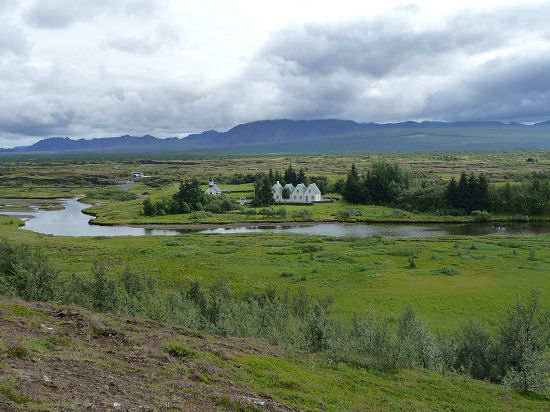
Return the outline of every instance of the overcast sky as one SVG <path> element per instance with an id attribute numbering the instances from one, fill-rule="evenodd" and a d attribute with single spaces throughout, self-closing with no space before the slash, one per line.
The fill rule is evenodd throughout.
<path id="1" fill-rule="evenodd" d="M 304 119 L 337 118 L 366 122 L 390 122 L 408 120 L 496 120 L 533 122 L 550 119 L 550 1 L 412 1 L 282 0 L 272 1 L 242 0 L 0 0 L 0 147 L 22 146 L 48 136 L 93 137 L 152 134 L 159 137 L 178 136 L 210 129 L 225 130 L 241 122 L 279 118 Z"/>

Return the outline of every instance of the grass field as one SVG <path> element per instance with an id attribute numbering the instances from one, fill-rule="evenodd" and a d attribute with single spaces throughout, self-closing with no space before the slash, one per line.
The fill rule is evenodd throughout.
<path id="1" fill-rule="evenodd" d="M 19 230 L 20 220 L 0 215 L 0 237 L 40 246 L 67 277 L 73 273 L 89 275 L 93 260 L 107 261 L 110 273 L 121 273 L 126 265 L 155 278 L 163 291 L 180 292 L 198 278 L 205 286 L 221 276 L 227 280 L 237 297 L 273 284 L 281 292 L 304 288 L 311 294 L 334 296 L 331 317 L 348 321 L 354 312 L 372 310 L 394 324 L 405 306 L 410 303 L 431 331 L 451 332 L 469 319 L 483 320 L 493 331 L 517 296 L 524 297 L 533 288 L 542 290 L 541 301 L 545 308 L 550 307 L 550 235 L 527 238 L 498 236 L 426 238 L 422 239 L 346 238 L 284 234 L 188 234 L 175 237 L 57 237 Z M 224 372 L 207 376 L 188 391 L 199 407 L 215 406 L 231 410 L 238 406 L 230 400 L 247 393 L 300 409 L 355 410 L 550 410 L 547 395 L 504 393 L 503 388 L 455 375 L 415 369 L 384 373 L 362 368 L 326 362 L 322 354 L 297 356 L 257 340 L 224 339 L 193 333 L 179 337 L 195 351 L 197 358 Z M 155 176 L 153 183 L 140 179 L 128 192 L 157 200 L 169 198 L 176 190 L 181 179 L 196 176 L 204 182 L 211 174 L 216 179 L 242 173 L 284 169 L 291 162 L 311 175 L 326 175 L 331 182 L 342 178 L 352 161 L 362 169 L 378 159 L 399 162 L 418 176 L 444 180 L 463 171 L 486 170 L 493 183 L 519 182 L 524 174 L 549 169 L 550 152 L 470 152 L 454 153 L 317 155 L 295 156 L 291 155 L 182 157 L 155 155 L 155 160 L 133 157 L 100 156 L 95 159 L 74 157 L 0 157 L 0 198 L 53 198 L 95 193 L 125 181 L 133 170 Z M 0 303 L 3 333 L 18 330 L 17 341 L 43 363 L 5 357 L 6 340 L 0 337 L 0 366 L 9 365 L 0 374 L 0 403 L 30 408 L 57 405 L 56 394 L 40 403 L 24 396 L 29 383 L 18 378 L 17 371 L 59 365 L 81 368 L 83 377 L 91 366 L 97 376 L 110 376 L 114 364 L 122 373 L 119 377 L 127 383 L 137 372 L 133 359 L 141 359 L 140 379 L 128 387 L 128 402 L 139 398 L 141 378 L 157 390 L 159 406 L 176 395 L 174 387 L 180 376 L 195 376 L 187 362 L 176 362 L 157 351 L 175 331 L 147 323 L 140 326 L 106 316 L 99 321 L 123 329 L 133 344 L 126 346 L 91 337 L 85 332 L 62 331 L 68 323 L 56 325 L 55 333 L 72 333 L 71 345 L 52 351 L 40 345 L 39 330 L 26 320 L 29 309 L 16 302 Z M 381 222 L 470 221 L 472 216 L 458 217 L 411 213 L 380 206 L 351 205 L 344 201 L 310 206 L 285 205 L 287 217 L 247 214 L 239 211 L 193 220 L 190 215 L 169 215 L 150 218 L 141 216 L 142 199 L 123 201 L 91 197 L 91 202 L 102 202 L 88 209 L 100 223 L 213 223 L 291 221 L 340 221 L 345 211 L 354 212 L 344 220 Z M 252 185 L 218 184 L 223 188 L 250 190 Z M 36 315 L 42 321 L 59 322 L 46 312 Z M 312 216 L 297 219 L 296 212 L 308 210 Z M 220 388 L 231 388 L 230 395 L 219 395 Z M 83 354 L 91 355 L 92 362 L 84 361 Z M 22 309 L 11 317 L 14 305 Z M 229 196 L 241 197 L 237 191 Z"/>
<path id="2" fill-rule="evenodd" d="M 516 294 L 526 295 L 532 287 L 542 290 L 544 303 L 550 303 L 550 237 L 510 238 L 498 236 L 475 238 L 462 237 L 456 238 L 401 240 L 374 238 L 338 238 L 280 234 L 187 235 L 175 237 L 138 237 L 86 238 L 56 237 L 18 230 L 16 220 L 1 216 L 0 233 L 8 238 L 39 245 L 46 250 L 65 273 L 88 273 L 94 259 L 107 260 L 113 272 L 121 272 L 125 264 L 157 278 L 162 289 L 175 292 L 187 287 L 194 278 L 208 283 L 221 276 L 227 279 L 238 295 L 249 289 L 259 290 L 271 282 L 279 289 L 304 287 L 311 293 L 335 296 L 334 316 L 348 318 L 353 312 L 373 309 L 394 320 L 406 304 L 411 303 L 430 326 L 440 329 L 451 329 L 470 318 L 482 319 L 492 326 L 504 315 L 504 309 L 514 301 Z M 416 267 L 410 268 L 409 258 L 415 259 Z"/>

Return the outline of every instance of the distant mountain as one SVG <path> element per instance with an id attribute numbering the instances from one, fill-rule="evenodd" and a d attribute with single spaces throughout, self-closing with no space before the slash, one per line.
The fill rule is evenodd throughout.
<path id="1" fill-rule="evenodd" d="M 308 152 L 369 152 L 447 150 L 479 150 L 550 149 L 550 121 L 529 125 L 491 121 L 479 122 L 455 122 L 451 123 L 430 121 L 418 122 L 409 121 L 400 123 L 357 123 L 353 121 L 332 119 L 320 120 L 281 120 L 257 121 L 238 125 L 225 132 L 211 130 L 181 138 L 174 137 L 161 139 L 148 135 L 140 137 L 126 136 L 74 140 L 67 137 L 55 137 L 44 139 L 30 146 L 0 150 L 4 152 L 57 152 L 140 153 L 173 151 L 227 153 Z"/>

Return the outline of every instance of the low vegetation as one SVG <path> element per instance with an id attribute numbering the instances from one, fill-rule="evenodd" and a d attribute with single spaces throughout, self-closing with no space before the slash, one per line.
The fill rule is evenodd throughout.
<path id="1" fill-rule="evenodd" d="M 2 293 L 31 300 L 52 301 L 76 304 L 98 311 L 139 315 L 197 330 L 203 330 L 223 336 L 265 337 L 275 344 L 288 344 L 307 352 L 325 352 L 330 360 L 383 371 L 417 367 L 435 370 L 461 371 L 474 378 L 502 384 L 507 388 L 524 392 L 546 390 L 548 362 L 542 356 L 548 349 L 550 334 L 550 314 L 541 308 L 537 292 L 533 291 L 525 300 L 518 300 L 507 312 L 507 316 L 498 324 L 496 333 L 492 334 L 480 323 L 470 322 L 448 336 L 431 334 L 411 306 L 407 306 L 398 318 L 396 328 L 372 313 L 354 314 L 351 324 L 330 319 L 330 309 L 334 298 L 330 295 L 312 296 L 301 286 L 294 294 L 288 290 L 280 294 L 272 284 L 260 292 L 246 291 L 242 299 L 235 298 L 227 282 L 220 278 L 205 288 L 197 281 L 192 282 L 189 288 L 176 294 L 161 293 L 156 287 L 154 278 L 140 275 L 126 267 L 120 276 L 109 276 L 103 263 L 96 261 L 92 267 L 90 280 L 73 274 L 68 282 L 61 282 L 60 274 L 50 265 L 47 257 L 38 250 L 4 240 L 0 249 L 0 276 Z M 167 342 L 162 349 L 176 357 L 193 357 L 193 351 L 176 342 Z M 323 249 L 307 247 L 310 254 Z M 12 349 L 10 353 L 23 352 Z"/>

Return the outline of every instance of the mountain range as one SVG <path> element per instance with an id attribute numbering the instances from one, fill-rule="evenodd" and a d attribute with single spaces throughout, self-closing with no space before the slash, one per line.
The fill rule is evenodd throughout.
<path id="1" fill-rule="evenodd" d="M 158 138 L 148 135 L 138 137 L 129 135 L 88 139 L 73 139 L 66 137 L 54 137 L 43 139 L 32 145 L 0 150 L 0 152 L 13 152 L 140 153 L 177 151 L 188 152 L 232 153 L 260 153 L 283 152 L 291 153 L 356 152 L 478 150 L 507 150 L 550 149 L 550 121 L 527 125 L 519 123 L 507 123 L 495 121 L 473 122 L 436 122 L 432 121 L 391 123 L 358 123 L 353 121 L 332 119 L 318 120 L 292 120 L 283 119 L 257 121 L 238 125 L 225 132 L 211 130 L 181 138 L 174 137 Z"/>

